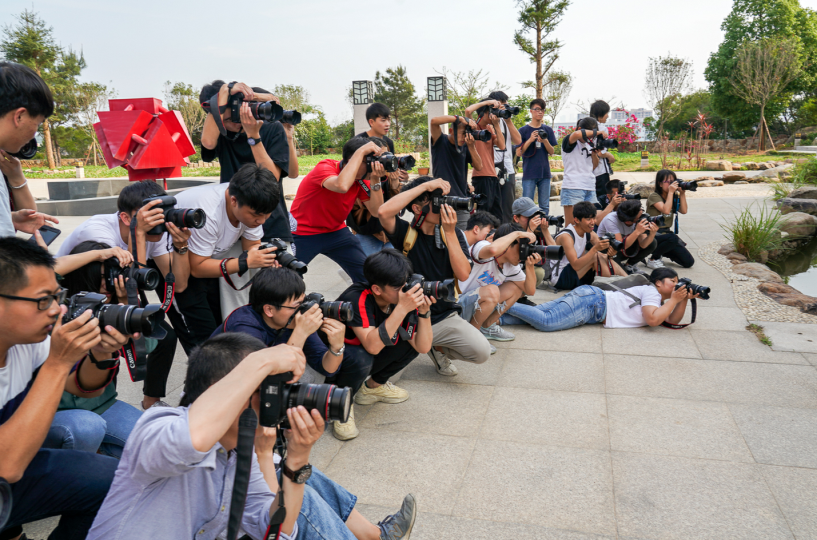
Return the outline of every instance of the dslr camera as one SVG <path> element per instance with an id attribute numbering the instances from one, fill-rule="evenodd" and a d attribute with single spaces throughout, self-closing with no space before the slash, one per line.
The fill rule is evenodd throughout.
<path id="1" fill-rule="evenodd" d="M 521 238 L 518 240 L 519 246 L 519 252 L 520 262 L 524 262 L 529 257 L 535 253 L 539 254 L 543 260 L 560 260 L 564 255 L 564 248 L 561 246 L 543 246 L 535 244 L 532 244 L 528 238 Z"/>
<path id="2" fill-rule="evenodd" d="M 160 280 L 160 274 L 156 269 L 150 268 L 140 268 L 134 269 L 130 266 L 122 267 L 120 262 L 117 257 L 113 257 L 104 261 L 103 266 L 104 278 L 106 287 L 109 292 L 115 291 L 116 283 L 120 275 L 124 275 L 126 279 L 130 278 L 135 279 L 139 289 L 144 290 L 154 290 L 158 287 Z"/>
<path id="3" fill-rule="evenodd" d="M 131 335 L 138 332 L 147 337 L 162 339 L 167 333 L 158 325 L 164 319 L 164 314 L 161 310 L 161 306 L 157 304 L 148 305 L 143 308 L 131 305 L 107 304 L 105 295 L 99 293 L 81 292 L 69 298 L 67 303 L 68 309 L 63 318 L 63 324 L 70 322 L 88 310 L 92 310 L 92 316 L 98 319 L 100 328 L 104 330 L 105 326 L 110 325 L 122 334 Z"/>
<path id="4" fill-rule="evenodd" d="M 471 134 L 475 141 L 487 142 L 491 141 L 492 137 L 491 133 L 487 130 L 476 130 L 472 128 L 466 124 L 465 129 L 465 134 Z"/>
<path id="5" fill-rule="evenodd" d="M 687 278 L 680 278 L 678 282 L 675 287 L 676 290 L 685 287 L 694 294 L 699 294 L 701 299 L 707 300 L 710 298 L 709 294 L 711 290 L 710 287 L 699 285 L 692 283 L 691 279 Z"/>
<path id="6" fill-rule="evenodd" d="M 409 170 L 414 168 L 416 161 L 414 157 L 410 155 L 405 155 L 407 156 L 402 156 L 397 158 L 398 162 L 398 168 L 402 170 Z"/>
<path id="7" fill-rule="evenodd" d="M 503 108 L 492 108 L 490 112 L 498 118 L 505 119 L 509 119 L 516 115 L 521 111 L 520 107 L 516 106 L 510 106 L 506 104 Z"/>
<path id="8" fill-rule="evenodd" d="M 679 186 L 682 190 L 687 191 L 697 191 L 698 186 L 698 182 L 696 181 L 678 181 Z"/>
<path id="9" fill-rule="evenodd" d="M 285 429 L 290 427 L 286 414 L 287 409 L 303 405 L 307 410 L 318 410 L 324 420 L 344 422 L 348 421 L 351 404 L 351 387 L 340 388 L 331 384 L 287 384 L 286 381 L 291 380 L 294 375 L 291 372 L 267 376 L 260 386 L 260 409 L 259 422 L 261 426 L 272 427 L 280 426 Z"/>
<path id="10" fill-rule="evenodd" d="M 143 205 L 155 200 L 160 200 L 162 203 L 153 207 L 162 209 L 165 223 L 170 222 L 180 228 L 186 227 L 199 229 L 203 228 L 206 222 L 206 215 L 203 209 L 175 208 L 177 202 L 174 196 L 165 195 L 148 198 L 143 200 Z M 165 224 L 159 224 L 146 233 L 149 235 L 160 235 L 167 231 Z"/>
<path id="11" fill-rule="evenodd" d="M 640 194 L 636 193 L 632 194 L 628 193 L 622 193 L 621 195 L 623 199 L 628 200 L 641 200 L 642 198 Z"/>
<path id="12" fill-rule="evenodd" d="M 38 147 L 36 139 L 33 138 L 24 145 L 18 152 L 8 154 L 19 159 L 23 159 L 25 160 L 32 159 L 36 154 Z"/>
<path id="13" fill-rule="evenodd" d="M 615 251 L 619 252 L 623 252 L 625 248 L 624 242 L 617 240 L 615 234 L 611 233 L 606 233 L 600 238 L 608 240 L 610 245 Z"/>
<path id="14" fill-rule="evenodd" d="M 549 216 L 544 213 L 540 211 L 535 213 L 530 217 L 540 216 L 541 220 L 547 223 L 548 226 L 555 226 L 560 228 L 564 227 L 565 220 L 564 216 Z"/>
<path id="15" fill-rule="evenodd" d="M 599 134 L 596 138 L 595 142 L 590 143 L 591 146 L 597 149 L 618 149 L 618 141 L 614 139 L 608 139 Z"/>
<path id="16" fill-rule="evenodd" d="M 450 279 L 442 281 L 426 281 L 422 275 L 418 274 L 411 274 L 403 288 L 403 292 L 407 292 L 419 284 L 424 295 L 429 297 L 448 302 L 456 302 L 456 292 L 454 280 Z"/>
<path id="17" fill-rule="evenodd" d="M 440 213 L 441 205 L 448 205 L 456 211 L 466 211 L 470 212 L 474 209 L 475 199 L 474 197 L 466 197 L 446 196 L 442 195 L 442 190 L 435 190 L 432 194 L 431 200 L 433 213 Z"/>
<path id="18" fill-rule="evenodd" d="M 665 218 L 672 216 L 662 215 L 654 216 L 642 215 L 639 221 L 645 221 L 649 224 L 656 224 L 660 228 L 665 226 Z"/>
<path id="19" fill-rule="evenodd" d="M 300 313 L 304 313 L 310 309 L 315 305 L 318 305 L 324 317 L 337 320 L 345 324 L 351 322 L 353 318 L 353 307 L 351 302 L 333 301 L 329 302 L 325 301 L 323 295 L 319 293 L 309 293 L 304 299 L 298 310 Z"/>
<path id="20" fill-rule="evenodd" d="M 395 172 L 399 167 L 399 160 L 392 152 L 385 152 L 378 156 L 371 154 L 365 155 L 365 160 L 367 172 L 372 173 L 372 163 L 378 162 L 382 164 L 386 172 Z M 412 159 L 412 167 L 413 165 L 413 157 Z"/>
<path id="21" fill-rule="evenodd" d="M 274 253 L 279 264 L 283 267 L 294 271 L 303 276 L 308 270 L 307 264 L 300 261 L 294 256 L 287 252 L 287 246 L 285 242 L 278 238 L 273 238 L 268 243 L 259 245 L 259 250 L 262 250 L 274 247 L 277 248 Z"/>

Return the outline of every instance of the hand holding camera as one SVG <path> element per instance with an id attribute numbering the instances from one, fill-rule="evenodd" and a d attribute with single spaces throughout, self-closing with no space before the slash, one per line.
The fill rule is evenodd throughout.
<path id="1" fill-rule="evenodd" d="M 403 313 L 407 314 L 419 309 L 425 305 L 423 290 L 421 283 L 415 283 L 411 288 L 406 291 L 405 285 L 398 293 L 398 303 L 395 309 L 395 311 L 399 309 Z"/>
<path id="2" fill-rule="evenodd" d="M 679 290 L 687 291 L 687 299 L 698 298 L 708 300 L 712 288 L 692 283 L 691 278 L 680 278 L 673 293 L 673 297 L 675 297 L 675 293 Z"/>
<path id="3" fill-rule="evenodd" d="M 275 246 L 270 244 L 264 244 L 262 245 L 257 245 L 250 248 L 247 253 L 247 265 L 250 269 L 270 267 L 277 267 L 278 263 L 275 251 L 279 249 Z"/>
<path id="4" fill-rule="evenodd" d="M 64 319 L 68 310 L 65 306 L 60 306 L 60 313 L 53 325 L 51 336 L 49 359 L 69 369 L 78 361 L 84 357 L 87 351 L 99 344 L 101 340 L 101 332 L 99 326 L 99 320 L 90 312 L 84 312 L 72 320 L 66 322 Z"/>
<path id="5" fill-rule="evenodd" d="M 156 209 L 161 209 L 164 219 L 144 234 L 150 235 L 162 235 L 167 229 L 165 224 L 170 222 L 180 228 L 186 227 L 200 229 L 204 227 L 206 222 L 206 215 L 203 209 L 176 208 L 176 199 L 172 196 L 165 195 L 148 198 L 143 200 L 143 206 L 140 212 L 153 201 L 161 201 L 158 203 L 154 203 Z M 139 221 L 139 214 L 137 214 L 137 221 Z"/>
<path id="6" fill-rule="evenodd" d="M 240 121 L 245 132 L 248 138 L 256 139 L 260 138 L 260 129 L 264 122 L 262 119 L 256 119 L 253 114 L 250 108 L 250 104 L 247 102 L 241 103 L 240 114 Z"/>
<path id="7" fill-rule="evenodd" d="M 99 343 L 90 350 L 96 360 L 108 359 L 112 353 L 122 348 L 128 341 L 130 337 L 123 334 L 110 325 L 106 325 L 101 333 Z M 140 333 L 135 333 L 133 339 L 138 339 Z"/>
<path id="8" fill-rule="evenodd" d="M 346 327 L 343 322 L 330 318 L 323 318 L 323 321 L 320 327 L 320 329 L 326 336 L 328 342 L 332 350 L 337 352 L 340 348 L 344 346 L 344 342 Z"/>
<path id="9" fill-rule="evenodd" d="M 442 191 L 442 195 L 447 195 L 450 191 L 450 183 L 442 179 L 438 178 L 425 183 L 424 185 L 426 190 L 432 192 L 438 189 Z"/>
<path id="10" fill-rule="evenodd" d="M 275 247 L 274 253 L 276 264 L 271 266 L 280 266 L 294 271 L 302 275 L 308 271 L 308 266 L 304 263 L 296 259 L 294 256 L 287 252 L 287 246 L 285 242 L 278 238 L 273 238 L 266 244 L 258 245 L 258 251 L 264 251 Z"/>
<path id="11" fill-rule="evenodd" d="M 295 327 L 294 331 L 299 333 L 305 338 L 314 333 L 320 328 L 321 328 L 324 318 L 319 305 L 317 303 L 313 303 L 309 309 L 304 312 L 296 311 L 294 318 Z"/>
<path id="12" fill-rule="evenodd" d="M 186 228 L 180 228 L 171 222 L 166 222 L 165 226 L 172 239 L 172 243 L 177 249 L 181 249 L 182 247 L 186 246 L 193 232 Z"/>
<path id="13" fill-rule="evenodd" d="M 118 260 L 121 265 L 128 266 L 133 263 L 133 257 L 131 253 L 119 247 L 113 247 L 111 248 L 103 249 L 97 251 L 97 261 L 102 262 L 114 258 Z"/>
<path id="14" fill-rule="evenodd" d="M 136 228 L 137 234 L 153 235 L 157 234 L 153 229 L 160 230 L 164 228 L 165 218 L 161 198 L 156 198 L 151 200 L 140 208 L 135 217 L 137 221 Z"/>
<path id="15" fill-rule="evenodd" d="M 289 427 L 285 432 L 287 443 L 286 465 L 291 469 L 298 469 L 308 464 L 311 448 L 323 434 L 325 429 L 325 422 L 319 411 L 315 409 L 308 410 L 302 405 L 287 409 L 286 413 L 289 423 Z"/>
<path id="16" fill-rule="evenodd" d="M 440 222 L 442 227 L 447 233 L 449 238 L 456 239 L 456 235 L 457 213 L 453 208 L 447 205 L 443 205 L 440 209 Z"/>
<path id="17" fill-rule="evenodd" d="M 604 236 L 599 238 L 599 242 L 591 247 L 601 253 L 606 252 L 611 246 L 611 241 L 616 239 L 613 236 L 612 240 L 608 237 Z M 623 242 L 616 241 L 618 245 L 620 245 L 623 249 Z"/>
<path id="18" fill-rule="evenodd" d="M 4 150 L 0 150 L 0 173 L 6 176 L 11 184 L 15 186 L 22 184 L 25 180 L 20 159 Z"/>

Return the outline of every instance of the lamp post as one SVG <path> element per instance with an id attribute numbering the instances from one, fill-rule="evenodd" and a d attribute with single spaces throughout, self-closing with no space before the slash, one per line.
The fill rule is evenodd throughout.
<path id="1" fill-rule="evenodd" d="M 433 163 L 431 163 L 431 154 L 430 150 L 431 142 L 431 119 L 435 117 L 448 115 L 448 108 L 446 80 L 444 76 L 427 77 L 427 99 L 428 121 L 429 145 L 429 161 L 433 172 Z M 440 125 L 443 135 L 447 135 L 449 131 L 449 124 Z"/>
<path id="2" fill-rule="evenodd" d="M 353 93 L 354 122 L 355 134 L 368 131 L 370 127 L 366 119 L 366 110 L 370 104 L 374 101 L 373 81 L 353 81 L 352 89 Z"/>

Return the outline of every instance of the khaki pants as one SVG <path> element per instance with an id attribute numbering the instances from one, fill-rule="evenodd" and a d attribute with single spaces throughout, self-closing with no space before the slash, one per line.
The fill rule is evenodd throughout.
<path id="1" fill-rule="evenodd" d="M 450 359 L 462 360 L 478 364 L 486 362 L 490 356 L 490 344 L 480 331 L 463 319 L 455 311 L 445 319 L 432 326 L 433 334 L 432 347 L 442 347 L 442 352 Z"/>

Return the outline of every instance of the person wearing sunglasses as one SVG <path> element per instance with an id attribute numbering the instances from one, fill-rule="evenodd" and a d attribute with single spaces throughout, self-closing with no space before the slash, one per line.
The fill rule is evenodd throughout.
<path id="1" fill-rule="evenodd" d="M 66 290 L 58 285 L 54 269 L 55 261 L 48 252 L 19 238 L 0 237 L 0 344 L 0 476 L 9 481 L 14 502 L 8 522 L 0 536 L 14 538 L 22 534 L 22 524 L 61 514 L 62 518 L 50 538 L 56 539 L 85 537 L 111 484 L 118 463 L 116 459 L 91 452 L 42 448 L 64 391 L 78 397 L 92 398 L 101 395 L 110 378 L 110 368 L 118 362 L 117 352 L 127 339 L 112 327 L 100 328 L 99 322 L 89 311 L 64 324 Z"/>

